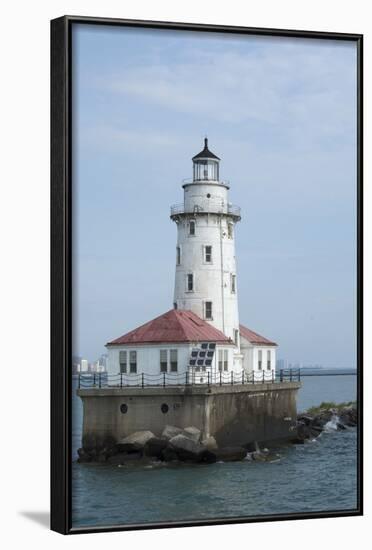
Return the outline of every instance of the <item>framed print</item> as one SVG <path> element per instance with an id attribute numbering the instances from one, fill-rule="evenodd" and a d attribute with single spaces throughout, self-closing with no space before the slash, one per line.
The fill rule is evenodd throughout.
<path id="1" fill-rule="evenodd" d="M 362 35 L 65 16 L 51 22 L 52 129 L 51 134 L 52 185 L 51 478 L 52 529 L 64 534 L 103 531 L 362 515 Z"/>

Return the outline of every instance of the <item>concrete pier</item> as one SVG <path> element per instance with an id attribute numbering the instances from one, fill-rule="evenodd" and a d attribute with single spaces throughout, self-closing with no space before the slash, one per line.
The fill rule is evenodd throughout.
<path id="1" fill-rule="evenodd" d="M 167 424 L 181 427 L 194 426 L 202 430 L 202 437 L 214 436 L 219 446 L 236 445 L 245 445 L 254 441 L 261 443 L 283 442 L 292 438 L 296 423 L 296 402 L 297 392 L 301 385 L 300 381 L 242 385 L 229 385 L 158 387 L 132 387 L 118 388 L 114 387 L 78 389 L 77 393 L 83 401 L 83 447 L 105 447 L 107 442 L 117 441 L 134 432 L 142 430 L 149 430 L 159 437 Z"/>

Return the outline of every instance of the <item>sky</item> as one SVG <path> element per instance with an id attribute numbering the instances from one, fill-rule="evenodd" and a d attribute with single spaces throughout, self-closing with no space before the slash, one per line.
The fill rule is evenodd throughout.
<path id="1" fill-rule="evenodd" d="M 175 264 L 176 226 L 169 218 L 169 206 L 183 201 L 182 179 L 192 177 L 192 157 L 202 149 L 204 136 L 208 136 L 210 149 L 221 158 L 220 178 L 230 181 L 230 201 L 242 208 L 242 219 L 236 230 L 236 247 L 240 322 L 280 344 L 277 356 L 307 364 L 319 363 L 329 367 L 356 367 L 356 48 L 354 42 L 126 28 L 76 24 L 73 33 L 73 353 L 94 360 L 105 351 L 104 344 L 172 308 Z"/>

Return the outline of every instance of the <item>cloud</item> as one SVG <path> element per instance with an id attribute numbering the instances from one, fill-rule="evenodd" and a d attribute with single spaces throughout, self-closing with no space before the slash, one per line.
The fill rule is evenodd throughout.
<path id="1" fill-rule="evenodd" d="M 168 133 L 153 131 L 141 131 L 130 129 L 125 129 L 119 126 L 105 124 L 92 127 L 86 127 L 81 137 L 81 141 L 86 145 L 92 145 L 101 148 L 106 145 L 111 151 L 114 148 L 120 151 L 127 150 L 134 150 L 138 152 L 141 148 L 149 152 L 155 148 L 160 149 L 169 148 L 175 146 L 175 139 Z"/>
<path id="2" fill-rule="evenodd" d="M 218 54 L 206 45 L 202 53 L 191 48 L 185 59 L 159 62 L 151 63 L 151 58 L 136 67 L 127 67 L 120 73 L 113 74 L 99 84 L 113 93 L 132 98 L 146 106 L 158 107 L 175 112 L 235 124 L 246 124 L 249 120 L 281 127 L 294 133 L 293 137 L 297 140 L 299 133 L 324 134 L 330 136 L 342 135 L 351 130 L 355 116 L 355 104 L 349 97 L 355 98 L 355 73 L 353 51 L 326 45 L 322 48 L 306 46 L 300 41 L 300 45 L 293 44 L 280 47 L 264 46 L 252 48 L 246 47 L 246 52 L 238 52 L 233 49 Z"/>

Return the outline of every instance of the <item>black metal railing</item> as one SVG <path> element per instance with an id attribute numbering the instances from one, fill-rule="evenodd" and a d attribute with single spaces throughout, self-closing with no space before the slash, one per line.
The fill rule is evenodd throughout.
<path id="1" fill-rule="evenodd" d="M 202 206 L 198 206 L 196 205 L 191 208 L 187 208 L 184 203 L 180 203 L 172 205 L 170 209 L 170 215 L 171 217 L 183 214 L 211 213 L 216 214 L 220 213 L 224 214 L 228 214 L 235 217 L 241 217 L 241 209 L 239 206 L 228 203 L 224 203 L 221 201 L 209 201 Z"/>
<path id="2" fill-rule="evenodd" d="M 195 372 L 187 371 L 184 373 L 164 373 L 156 374 L 134 373 L 130 374 L 126 373 L 111 374 L 105 373 L 78 373 L 78 389 L 92 388 L 155 387 L 184 386 L 236 385 L 268 383 L 279 383 L 296 381 L 300 381 L 301 377 L 300 369 L 282 369 L 277 373 L 274 371 L 266 371 L 247 373 L 244 370 L 239 373 L 233 372 Z"/>

